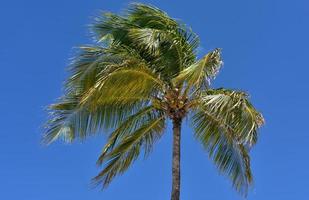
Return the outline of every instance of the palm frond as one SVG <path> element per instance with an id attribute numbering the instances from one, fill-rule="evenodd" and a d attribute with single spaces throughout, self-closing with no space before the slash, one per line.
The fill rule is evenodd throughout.
<path id="1" fill-rule="evenodd" d="M 214 162 L 218 168 L 220 172 L 227 175 L 231 180 L 235 189 L 242 194 L 246 195 L 249 187 L 252 183 L 253 179 L 250 167 L 250 159 L 248 154 L 248 150 L 243 144 L 239 143 L 237 139 L 233 138 L 233 133 L 230 127 L 222 122 L 221 120 L 217 119 L 210 114 L 206 112 L 202 111 L 198 111 L 193 117 L 193 124 L 195 131 L 195 137 L 201 142 L 203 146 L 208 152 L 210 157 Z"/>
<path id="2" fill-rule="evenodd" d="M 149 52 L 149 53 L 157 56 L 161 54 L 160 49 L 162 42 L 167 40 L 166 36 L 167 38 L 166 32 L 165 32 L 161 30 L 149 28 L 134 28 L 129 30 L 129 36 L 134 42 L 136 44 L 141 48 L 144 50 Z"/>
<path id="3" fill-rule="evenodd" d="M 222 89 L 218 89 L 214 90 L 208 90 L 202 93 L 201 94 L 194 107 L 195 113 L 193 117 L 193 123 L 196 138 L 200 141 L 208 152 L 210 156 L 214 161 L 220 171 L 226 174 L 231 180 L 236 190 L 246 195 L 249 187 L 252 182 L 252 175 L 250 167 L 250 160 L 248 152 L 253 145 L 257 142 L 258 136 L 257 130 L 264 122 L 263 118 L 259 112 L 255 109 L 249 101 L 246 93 L 237 91 Z"/>
<path id="4" fill-rule="evenodd" d="M 108 186 L 109 184 L 116 175 L 121 174 L 126 171 L 129 167 L 138 157 L 140 153 L 141 149 L 144 149 L 146 154 L 152 147 L 154 143 L 162 134 L 164 130 L 165 126 L 165 121 L 164 116 L 159 116 L 159 117 L 151 119 L 143 123 L 136 129 L 132 132 L 120 138 L 118 144 L 113 146 L 113 148 L 109 149 L 108 153 L 104 152 L 100 157 L 98 162 L 99 164 L 103 162 L 104 159 L 107 162 L 103 169 L 93 180 L 95 184 L 103 184 L 104 187 Z"/>
<path id="5" fill-rule="evenodd" d="M 248 98 L 249 96 L 244 92 L 237 91 L 225 89 L 215 89 L 211 90 L 208 90 L 200 95 L 200 106 L 209 113 L 214 116 L 218 119 L 220 119 L 223 124 L 227 124 L 233 129 L 235 133 L 234 137 L 238 138 L 238 141 L 250 147 L 256 143 L 258 138 L 257 131 L 260 126 L 264 124 L 264 120 L 262 116 L 253 106 L 250 102 Z"/>
<path id="6" fill-rule="evenodd" d="M 168 61 L 168 57 L 172 57 L 171 62 L 175 69 L 176 62 L 179 68 L 176 74 L 181 70 L 194 62 L 196 58 L 196 50 L 199 44 L 199 38 L 192 30 L 182 23 L 170 17 L 166 13 L 155 7 L 137 3 L 132 5 L 128 12 L 128 18 L 133 22 L 131 23 L 137 24 L 138 28 L 131 29 L 131 38 L 137 38 L 137 44 L 139 44 L 140 40 L 145 41 L 152 41 L 147 43 L 146 48 L 157 54 L 162 53 L 159 55 L 164 57 L 164 62 Z M 169 70 L 173 69 L 172 66 Z M 169 65 L 167 62 L 165 65 Z M 174 54 L 170 53 L 174 52 Z"/>
<path id="7" fill-rule="evenodd" d="M 107 35 L 111 35 L 113 39 L 114 42 L 119 42 L 124 45 L 129 45 L 130 41 L 128 37 L 127 36 L 129 27 L 130 28 L 134 28 L 137 26 L 136 25 L 132 23 L 125 17 L 121 16 L 111 13 L 103 13 L 102 16 L 95 18 L 95 22 L 91 27 L 96 41 L 102 41 Z"/>
<path id="8" fill-rule="evenodd" d="M 147 66 L 148 64 L 135 50 L 123 45 L 114 44 L 109 46 L 109 48 L 105 48 L 94 46 L 83 46 L 79 48 L 79 53 L 74 59 L 69 69 L 71 74 L 66 83 L 65 88 L 67 92 L 73 92 L 73 94 L 75 89 L 82 90 L 81 92 L 85 92 L 95 85 L 98 81 L 103 79 L 114 71 L 124 67 L 136 66 L 143 65 Z"/>
<path id="9" fill-rule="evenodd" d="M 132 3 L 128 10 L 128 19 L 140 27 L 142 27 L 147 28 L 145 27 L 152 28 L 161 29 L 161 30 L 169 28 L 173 28 L 178 26 L 178 24 L 175 20 L 170 17 L 169 17 L 167 13 L 154 6 L 147 5 L 139 3 Z"/>
<path id="10" fill-rule="evenodd" d="M 118 127 L 127 117 L 137 112 L 141 109 L 148 104 L 148 100 L 146 101 L 141 99 L 127 100 L 127 103 L 123 104 L 116 104 L 112 102 L 108 102 L 103 105 L 98 106 L 94 109 L 88 104 L 81 104 L 81 96 L 71 95 L 67 95 L 60 99 L 58 103 L 53 104 L 49 107 L 50 113 L 50 118 L 47 122 L 45 126 L 45 133 L 43 138 L 43 142 L 48 144 L 53 142 L 57 139 L 63 139 L 67 142 L 71 142 L 77 139 L 85 139 L 89 136 L 99 133 L 102 131 Z"/>
<path id="11" fill-rule="evenodd" d="M 97 74 L 101 71 L 105 69 L 106 67 L 103 63 L 107 62 L 106 61 L 105 51 L 106 49 L 100 47 L 88 46 L 83 46 L 78 49 L 79 50 L 78 54 L 73 60 L 69 68 L 71 75 L 66 82 L 65 87 L 65 88 L 67 92 L 71 92 L 75 90 L 77 88 L 84 90 L 85 90 L 93 85 L 97 79 Z"/>
<path id="12" fill-rule="evenodd" d="M 137 25 L 139 28 L 143 28 L 157 30 L 165 31 L 165 34 L 170 34 L 174 42 L 182 42 L 182 45 L 185 45 L 186 49 L 186 53 L 194 53 L 199 44 L 199 39 L 197 35 L 189 28 L 184 24 L 172 18 L 166 13 L 159 9 L 154 6 L 147 5 L 138 3 L 133 3 L 131 7 L 129 8 L 128 13 L 128 18 L 132 23 Z"/>
<path id="13" fill-rule="evenodd" d="M 146 122 L 156 118 L 162 115 L 163 114 L 151 105 L 147 106 L 130 116 L 113 131 L 109 136 L 109 138 L 101 153 L 97 162 L 98 165 L 102 165 L 104 161 L 105 157 L 105 156 L 109 151 L 113 149 L 115 145 L 125 137 L 129 135 L 134 132 Z"/>
<path id="14" fill-rule="evenodd" d="M 196 62 L 182 71 L 180 73 L 177 77 L 175 77 L 173 81 L 175 85 L 185 82 L 187 83 L 188 87 L 194 86 L 198 89 L 202 87 L 207 88 L 208 88 L 210 80 L 215 77 L 219 70 L 222 64 L 221 55 L 221 50 L 219 49 L 215 49 L 215 50 L 211 52 L 206 55 L 200 60 Z"/>
<path id="15" fill-rule="evenodd" d="M 72 142 L 76 138 L 85 138 L 88 133 L 88 129 L 89 123 L 94 120 L 89 120 L 92 118 L 90 112 L 85 106 L 81 107 L 79 105 L 79 97 L 71 95 L 61 98 L 59 102 L 55 104 L 53 104 L 48 108 L 51 110 L 50 115 L 50 120 L 47 122 L 45 127 L 46 131 L 43 140 L 44 142 L 49 144 L 59 138 L 63 139 L 67 142 Z M 97 116 L 92 115 L 95 119 Z M 101 122 L 95 122 L 99 124 Z"/>
<path id="16" fill-rule="evenodd" d="M 144 67 L 136 67 L 134 68 L 122 68 L 112 73 L 98 81 L 96 85 L 83 95 L 82 103 L 86 103 L 90 104 L 94 108 L 101 105 L 111 103 L 117 105 L 124 105 L 133 101 L 149 101 L 155 94 L 164 92 L 165 83 L 160 80 L 155 74 L 148 69 Z"/>
<path id="17" fill-rule="evenodd" d="M 50 106 L 51 114 L 46 126 L 46 132 L 44 138 L 45 143 L 49 143 L 58 138 L 63 138 L 67 141 L 72 141 L 76 138 L 83 138 L 94 133 L 103 127 L 108 128 L 114 127 L 126 116 L 133 113 L 136 108 L 141 108 L 149 103 L 150 99 L 150 94 L 157 86 L 162 88 L 165 83 L 160 80 L 155 73 L 147 68 L 148 63 L 141 57 L 139 53 L 127 46 L 114 43 L 107 48 L 89 46 L 81 47 L 78 55 L 70 67 L 71 75 L 65 85 L 66 93 L 57 103 Z M 91 96 L 93 101 L 88 101 Z"/>
<path id="18" fill-rule="evenodd" d="M 159 66 L 161 75 L 166 77 L 166 81 L 171 75 L 173 76 L 178 75 L 179 71 L 193 63 L 196 58 L 196 52 L 199 42 L 199 38 L 191 29 L 173 19 L 162 11 L 152 6 L 134 3 L 123 16 L 109 13 L 97 19 L 93 29 L 96 34 L 99 41 L 108 35 L 112 35 L 113 43 L 129 46 L 131 48 L 137 50 L 144 59 L 150 62 L 154 62 L 152 66 Z"/>

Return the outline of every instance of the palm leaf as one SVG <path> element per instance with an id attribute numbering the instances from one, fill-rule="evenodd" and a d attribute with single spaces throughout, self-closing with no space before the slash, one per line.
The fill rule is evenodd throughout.
<path id="1" fill-rule="evenodd" d="M 188 84 L 188 87 L 194 86 L 198 89 L 202 87 L 207 88 L 211 79 L 215 77 L 219 70 L 222 64 L 221 57 L 220 49 L 215 49 L 215 50 L 211 52 L 206 55 L 200 60 L 196 62 L 182 71 L 180 73 L 173 81 L 175 85 L 185 82 Z"/>
<path id="2" fill-rule="evenodd" d="M 157 118 L 157 114 L 161 113 L 157 113 L 157 109 L 156 109 L 152 106 L 146 106 L 146 107 L 142 109 L 130 116 L 121 124 L 111 133 L 107 142 L 103 149 L 101 154 L 97 162 L 98 165 L 102 165 L 104 161 L 105 157 L 105 156 L 110 150 L 114 148 L 115 145 L 125 137 L 129 135 L 133 132 L 134 132 L 146 122 L 152 119 Z"/>
<path id="3" fill-rule="evenodd" d="M 215 89 L 213 90 L 207 90 L 207 92 L 202 93 L 200 97 L 200 107 L 218 119 L 224 124 L 228 124 L 234 131 L 236 135 L 234 135 L 240 142 L 249 146 L 254 145 L 257 141 L 257 130 L 264 122 L 262 115 L 255 109 L 248 99 L 248 95 L 244 92 L 237 91 L 225 89 Z"/>
<path id="4" fill-rule="evenodd" d="M 170 80 L 170 76 L 178 75 L 179 70 L 181 70 L 194 62 L 196 57 L 195 52 L 199 43 L 199 37 L 183 24 L 171 18 L 165 13 L 155 7 L 136 3 L 131 6 L 124 16 L 121 16 L 109 13 L 97 19 L 93 29 L 94 32 L 99 41 L 107 35 L 113 35 L 113 43 L 124 45 L 136 50 L 146 60 L 160 68 L 161 76 L 165 76 L 165 80 Z"/>
<path id="5" fill-rule="evenodd" d="M 136 130 L 128 135 L 122 138 L 121 139 L 118 144 L 107 153 L 102 155 L 100 158 L 102 160 L 106 160 L 107 162 L 103 169 L 93 180 L 95 184 L 99 184 L 103 183 L 104 188 L 109 185 L 109 184 L 116 175 L 121 174 L 126 171 L 129 167 L 138 157 L 142 148 L 148 150 L 152 148 L 153 144 L 161 135 L 164 129 L 165 125 L 165 120 L 163 116 L 151 120 L 146 122 Z"/>
<path id="6" fill-rule="evenodd" d="M 247 93 L 230 90 L 218 89 L 216 90 L 208 90 L 200 95 L 194 106 L 195 113 L 193 117 L 193 126 L 195 130 L 195 136 L 203 145 L 221 172 L 226 174 L 231 180 L 236 190 L 245 195 L 247 194 L 248 188 L 252 183 L 253 179 L 250 167 L 250 160 L 248 152 L 252 146 L 256 143 L 258 135 L 257 134 L 257 130 L 264 122 L 260 113 L 258 113 L 249 101 Z"/>
<path id="7" fill-rule="evenodd" d="M 120 105 L 116 105 L 112 103 L 105 104 L 100 106 L 96 106 L 96 109 L 92 109 L 88 104 L 80 104 L 81 97 L 75 96 L 66 96 L 61 98 L 58 103 L 50 105 L 49 109 L 51 110 L 50 115 L 50 120 L 48 120 L 45 126 L 45 132 L 43 142 L 48 144 L 60 138 L 67 142 L 71 142 L 77 139 L 85 139 L 89 136 L 99 133 L 104 130 L 115 128 L 120 124 L 129 116 L 143 108 L 146 104 L 145 101 L 137 100 L 133 101 L 129 101 L 125 104 Z"/>
<path id="8" fill-rule="evenodd" d="M 248 153 L 248 149 L 245 148 L 243 144 L 239 143 L 237 139 L 233 138 L 233 131 L 226 125 L 208 113 L 202 111 L 198 111 L 193 117 L 193 124 L 195 131 L 195 137 L 201 142 L 203 146 L 209 153 L 210 158 L 212 158 L 214 162 L 217 166 L 220 172 L 226 174 L 231 180 L 235 189 L 242 194 L 246 195 L 249 187 L 253 182 L 252 175 L 250 167 L 250 161 Z"/>
<path id="9" fill-rule="evenodd" d="M 144 67 L 138 67 L 134 68 L 123 68 L 118 70 L 111 73 L 107 76 L 98 81 L 96 85 L 83 95 L 82 103 L 87 103 L 91 105 L 94 110 L 96 106 L 111 103 L 116 105 L 119 104 L 124 105 L 133 101 L 150 101 L 151 97 L 160 92 L 164 92 L 165 84 L 158 78 L 148 69 Z"/>

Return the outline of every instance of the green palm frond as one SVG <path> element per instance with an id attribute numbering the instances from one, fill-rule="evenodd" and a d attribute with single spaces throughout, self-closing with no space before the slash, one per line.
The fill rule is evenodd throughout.
<path id="1" fill-rule="evenodd" d="M 215 117 L 220 120 L 222 124 L 228 124 L 232 128 L 235 133 L 234 137 L 238 139 L 242 143 L 246 145 L 251 146 L 255 144 L 258 138 L 257 133 L 258 128 L 265 122 L 262 116 L 252 105 L 248 100 L 248 96 L 245 92 L 241 92 L 232 90 L 224 89 L 211 89 L 201 94 L 200 99 L 200 108 L 201 108 Z"/>
<path id="2" fill-rule="evenodd" d="M 139 47 L 146 51 L 147 51 L 151 54 L 156 55 L 156 56 L 161 55 L 160 48 L 162 44 L 162 42 L 166 41 L 170 41 L 167 37 L 166 31 L 158 30 L 159 29 L 145 28 L 131 28 L 133 29 L 129 29 L 129 36 L 138 46 Z"/>
<path id="3" fill-rule="evenodd" d="M 137 3 L 132 5 L 128 12 L 129 18 L 133 23 L 138 25 L 138 28 L 130 29 L 131 33 L 130 35 L 132 40 L 137 44 L 146 44 L 146 49 L 153 51 L 157 54 L 164 58 L 165 64 L 166 66 L 173 65 L 167 70 L 171 70 L 176 67 L 180 70 L 188 66 L 194 62 L 196 58 L 196 50 L 199 45 L 199 38 L 192 30 L 182 23 L 175 20 L 170 17 L 164 12 L 157 8 Z M 178 74 L 175 71 L 173 75 Z M 169 58 L 172 57 L 169 62 Z M 176 62 L 178 64 L 175 66 Z"/>
<path id="4" fill-rule="evenodd" d="M 221 55 L 221 50 L 219 49 L 215 49 L 215 50 L 211 52 L 206 55 L 200 60 L 196 62 L 190 66 L 181 71 L 179 75 L 175 77 L 173 81 L 176 85 L 180 83 L 186 82 L 188 85 L 188 87 L 195 86 L 198 90 L 202 87 L 207 88 L 211 79 L 215 77 L 219 70 L 222 64 Z"/>
<path id="5" fill-rule="evenodd" d="M 129 36 L 134 44 L 144 51 L 150 53 L 148 54 L 154 55 L 157 59 L 155 64 L 160 66 L 166 66 L 160 69 L 161 72 L 168 77 L 178 75 L 179 71 L 183 69 L 193 63 L 195 59 L 195 49 L 198 42 L 198 38 L 193 38 L 195 33 L 189 34 L 184 30 L 181 29 L 177 30 L 163 30 L 152 28 L 134 28 L 129 30 Z M 181 35 L 177 32 L 179 31 L 187 33 L 187 35 Z"/>
<path id="6" fill-rule="evenodd" d="M 127 36 L 128 32 L 128 28 L 134 28 L 137 26 L 132 23 L 125 17 L 120 16 L 112 13 L 105 13 L 101 16 L 96 18 L 94 23 L 92 27 L 92 30 L 97 41 L 102 41 L 108 35 L 112 35 L 113 40 L 117 42 L 121 42 L 122 44 L 129 45 L 130 43 L 129 39 Z"/>
<path id="7" fill-rule="evenodd" d="M 97 82 L 97 84 L 86 93 L 81 101 L 92 105 L 92 108 L 108 103 L 124 105 L 132 101 L 149 101 L 155 94 L 164 92 L 165 83 L 158 78 L 149 69 L 142 67 L 138 67 L 134 68 L 123 68 L 115 71 Z"/>
<path id="8" fill-rule="evenodd" d="M 114 43 L 125 45 L 140 52 L 141 56 L 146 60 L 153 62 L 161 69 L 162 76 L 166 76 L 175 75 L 182 69 L 194 63 L 196 56 L 196 50 L 199 44 L 199 40 L 198 36 L 183 24 L 171 18 L 165 13 L 154 7 L 141 4 L 132 4 L 124 16 L 120 16 L 108 13 L 97 19 L 95 24 L 93 27 L 94 32 L 99 40 L 107 35 L 113 35 L 113 39 Z M 176 67 L 178 71 L 174 71 Z"/>
<path id="9" fill-rule="evenodd" d="M 106 48 L 101 47 L 83 46 L 79 48 L 79 52 L 77 57 L 73 61 L 69 68 L 71 75 L 68 79 L 66 83 L 65 87 L 67 91 L 73 91 L 77 89 L 82 90 L 84 92 L 94 86 L 99 80 L 103 79 L 107 76 L 114 71 L 124 67 L 128 67 L 132 66 L 134 67 L 142 65 L 148 65 L 147 61 L 142 58 L 135 50 L 128 47 L 124 45 L 113 44 Z"/>
<path id="10" fill-rule="evenodd" d="M 155 141 L 160 138 L 164 130 L 165 126 L 165 120 L 164 116 L 160 116 L 160 117 L 148 120 L 131 133 L 127 134 L 115 145 L 111 149 L 108 153 L 104 152 L 100 157 L 99 163 L 102 163 L 104 159 L 107 162 L 103 169 L 93 180 L 95 184 L 103 183 L 104 188 L 108 185 L 116 175 L 121 174 L 127 170 L 134 160 L 135 161 L 137 159 L 140 153 L 141 149 L 144 149 L 146 154 L 152 147 Z"/>
<path id="11" fill-rule="evenodd" d="M 71 142 L 77 139 L 85 139 L 89 136 L 99 133 L 99 131 L 108 130 L 108 129 L 117 127 L 129 116 L 146 106 L 146 103 L 142 101 L 138 101 L 130 102 L 126 104 L 122 105 L 116 105 L 111 103 L 96 107 L 95 111 L 88 104 L 80 104 L 80 98 L 76 97 L 67 97 L 69 96 L 61 98 L 58 103 L 51 105 L 49 109 L 51 110 L 50 115 L 50 120 L 48 120 L 45 126 L 46 131 L 44 135 L 43 142 L 48 144 L 60 138 L 67 142 Z"/>
<path id="12" fill-rule="evenodd" d="M 185 52 L 188 53 L 193 54 L 193 58 L 195 58 L 195 51 L 199 44 L 199 38 L 192 30 L 182 23 L 172 18 L 166 13 L 159 9 L 153 6 L 146 5 L 137 3 L 133 3 L 131 7 L 129 8 L 128 13 L 128 19 L 134 24 L 138 25 L 139 28 L 145 28 L 165 31 L 164 34 L 168 34 L 173 38 L 172 42 L 182 42 L 183 47 L 185 47 L 187 51 Z"/>
<path id="13" fill-rule="evenodd" d="M 77 87 L 80 89 L 84 90 L 90 87 L 95 83 L 97 74 L 102 70 L 104 70 L 106 66 L 102 63 L 106 63 L 105 49 L 100 47 L 84 46 L 79 48 L 78 56 L 76 56 L 71 64 L 69 69 L 72 74 L 68 79 L 66 82 L 66 90 L 70 91 L 74 91 Z"/>
<path id="14" fill-rule="evenodd" d="M 252 184 L 252 175 L 250 167 L 250 160 L 248 154 L 248 149 L 245 148 L 243 144 L 239 143 L 237 139 L 233 138 L 233 132 L 230 127 L 214 117 L 210 114 L 202 111 L 198 111 L 193 117 L 193 124 L 195 131 L 195 137 L 201 142 L 204 147 L 209 153 L 210 158 L 212 158 L 214 162 L 217 166 L 220 171 L 228 176 L 231 180 L 236 190 L 245 195 L 247 194 L 248 187 Z"/>
<path id="15" fill-rule="evenodd" d="M 231 180 L 236 190 L 246 195 L 249 187 L 253 180 L 250 165 L 250 159 L 248 153 L 249 149 L 257 142 L 257 130 L 264 122 L 263 118 L 248 101 L 248 95 L 243 92 L 239 92 L 231 90 L 219 89 L 215 90 L 208 90 L 201 94 L 200 98 L 194 109 L 195 113 L 193 117 L 193 123 L 196 138 L 201 142 L 221 172 L 226 174 Z"/>
<path id="16" fill-rule="evenodd" d="M 121 141 L 122 138 L 132 133 L 144 123 L 149 120 L 157 117 L 157 112 L 161 113 L 159 111 L 152 106 L 147 106 L 130 116 L 122 123 L 111 133 L 107 142 L 103 149 L 103 150 L 97 162 L 98 165 L 102 165 L 105 158 L 105 156 L 110 150 L 114 148 L 114 146 L 117 142 Z"/>
<path id="17" fill-rule="evenodd" d="M 151 6 L 139 3 L 132 3 L 128 10 L 129 17 L 128 15 L 129 20 L 141 27 L 145 27 L 154 28 L 160 29 L 173 28 L 178 26 L 178 23 L 173 19 L 165 12 L 154 6 Z"/>
<path id="18" fill-rule="evenodd" d="M 109 128 L 114 126 L 124 118 L 127 114 L 131 114 L 135 108 L 141 108 L 150 101 L 150 97 L 147 92 L 153 91 L 156 85 L 162 86 L 163 83 L 156 78 L 151 71 L 146 68 L 138 70 L 136 69 L 129 69 L 130 63 L 141 65 L 144 62 L 139 62 L 138 58 L 122 52 L 117 54 L 115 53 L 112 54 L 104 49 L 88 47 L 83 47 L 81 55 L 73 64 L 71 68 L 72 75 L 68 80 L 65 87 L 67 94 L 56 103 L 50 106 L 51 114 L 51 118 L 46 125 L 45 142 L 49 143 L 58 138 L 63 138 L 67 141 L 71 141 L 76 138 L 83 138 L 94 133 L 103 127 Z M 88 94 L 100 94 L 101 98 L 97 98 L 95 102 L 84 102 L 90 95 Z M 103 89 L 99 87 L 103 79 L 106 79 L 105 84 Z M 132 80 L 138 80 L 140 84 L 137 84 Z M 136 92 L 132 93 L 135 88 Z M 99 100 L 100 104 L 96 104 Z M 120 71 L 123 67 L 124 70 Z"/>

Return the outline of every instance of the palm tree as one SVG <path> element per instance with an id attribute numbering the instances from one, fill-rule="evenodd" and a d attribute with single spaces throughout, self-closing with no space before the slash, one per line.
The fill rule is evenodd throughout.
<path id="1" fill-rule="evenodd" d="M 65 85 L 65 93 L 58 102 L 50 106 L 51 112 L 50 119 L 47 123 L 44 139 L 48 144 L 60 138 L 72 143 L 76 139 L 83 140 L 90 136 L 103 132 L 110 131 L 107 142 L 98 158 L 97 164 L 104 169 L 92 180 L 106 188 L 116 175 L 124 173 L 138 157 L 142 153 L 148 156 L 156 141 L 163 135 L 168 119 L 173 123 L 172 180 L 172 187 L 171 200 L 180 200 L 180 152 L 181 126 L 184 118 L 190 118 L 194 132 L 194 136 L 203 146 L 220 171 L 230 178 L 235 189 L 245 196 L 252 181 L 249 151 L 256 142 L 258 137 L 257 130 L 264 122 L 262 116 L 249 101 L 248 96 L 245 92 L 221 88 L 217 89 L 210 88 L 210 82 L 217 74 L 222 64 L 220 49 L 215 49 L 200 59 L 197 59 L 197 49 L 199 45 L 198 36 L 182 23 L 171 18 L 164 12 L 155 7 L 141 4 L 132 4 L 124 15 L 119 15 L 107 13 L 97 18 L 92 26 L 95 42 L 95 46 L 81 46 L 78 54 L 72 63 L 70 69 L 71 74 Z"/>

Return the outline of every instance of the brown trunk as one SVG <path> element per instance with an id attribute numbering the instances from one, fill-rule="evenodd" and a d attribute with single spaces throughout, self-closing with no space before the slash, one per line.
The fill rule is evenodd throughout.
<path id="1" fill-rule="evenodd" d="M 180 119 L 173 119 L 173 149 L 172 168 L 172 187 L 171 200 L 179 200 L 180 198 L 180 151 L 181 131 L 181 124 L 182 120 Z"/>

